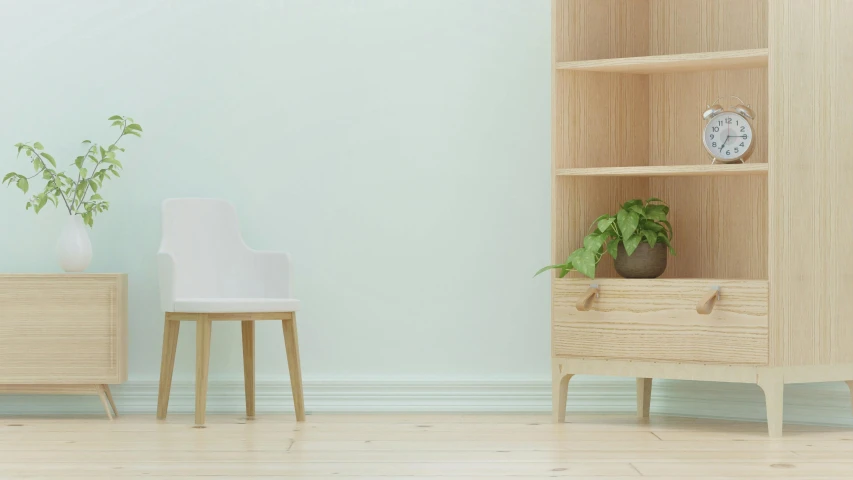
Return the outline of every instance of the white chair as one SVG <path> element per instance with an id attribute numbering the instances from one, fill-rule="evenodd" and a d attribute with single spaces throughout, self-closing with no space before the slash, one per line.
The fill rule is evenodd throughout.
<path id="1" fill-rule="evenodd" d="M 287 253 L 254 251 L 244 243 L 239 229 L 236 211 L 230 203 L 215 199 L 168 199 L 162 203 L 162 237 L 158 258 L 160 288 L 162 308 L 166 311 L 157 415 L 158 420 L 166 418 L 179 329 L 181 321 L 196 321 L 196 390 L 195 423 L 204 424 L 210 351 L 211 321 L 233 320 L 242 321 L 242 339 L 247 417 L 255 415 L 254 348 L 254 320 L 282 320 L 295 411 L 297 421 L 304 421 L 305 417 L 295 315 L 301 302 L 291 297 L 291 260 Z"/>

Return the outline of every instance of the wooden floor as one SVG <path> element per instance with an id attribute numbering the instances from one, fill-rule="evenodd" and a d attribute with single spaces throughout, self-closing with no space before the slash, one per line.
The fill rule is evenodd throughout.
<path id="1" fill-rule="evenodd" d="M 511 477 L 515 480 L 547 479 L 557 477 L 626 479 L 639 477 L 676 479 L 753 478 L 853 479 L 853 429 L 787 425 L 783 439 L 768 439 L 765 424 L 715 421 L 670 417 L 654 417 L 647 424 L 627 416 L 570 416 L 567 424 L 552 424 L 549 416 L 487 415 L 312 415 L 305 424 L 297 424 L 292 417 L 260 415 L 254 420 L 236 416 L 209 416 L 206 427 L 194 427 L 192 416 L 170 416 L 166 422 L 157 422 L 153 416 L 123 416 L 112 422 L 101 417 L 81 418 L 49 418 L 5 417 L 0 420 L 0 479 L 32 478 L 74 479 L 142 477 L 164 479 L 217 478 L 240 479 L 277 478 L 376 478 L 387 479 L 421 477 L 460 479 Z"/>

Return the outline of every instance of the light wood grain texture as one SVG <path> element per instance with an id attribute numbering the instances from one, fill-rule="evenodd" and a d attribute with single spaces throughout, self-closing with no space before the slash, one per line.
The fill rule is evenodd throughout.
<path id="1" fill-rule="evenodd" d="M 101 384 L 97 388 L 97 393 L 101 401 L 106 413 L 108 419 L 113 420 L 114 416 L 111 407 L 111 401 L 109 400 L 105 390 Z"/>
<path id="2" fill-rule="evenodd" d="M 572 415 L 572 423 L 548 425 L 548 415 L 320 415 L 309 425 L 297 423 L 292 416 L 264 416 L 248 423 L 242 416 L 209 415 L 206 429 L 194 429 L 192 416 L 173 415 L 168 422 L 158 422 L 150 416 L 124 416 L 109 422 L 74 419 L 17 418 L 13 426 L 0 426 L 4 439 L 0 441 L 0 472 L 7 478 L 76 479 L 110 479 L 136 477 L 177 480 L 206 478 L 252 480 L 276 478 L 362 478 L 366 479 L 439 478 L 443 480 L 472 480 L 476 478 L 512 478 L 516 480 L 544 480 L 549 478 L 666 479 L 739 479 L 772 478 L 815 479 L 848 479 L 853 460 L 850 430 L 792 425 L 787 430 L 797 434 L 783 440 L 767 439 L 764 424 L 661 416 L 639 421 L 632 415 Z"/>
<path id="3" fill-rule="evenodd" d="M 564 365 L 560 362 L 552 362 L 552 416 L 554 422 L 561 423 L 565 422 L 566 413 L 568 385 L 573 375 L 563 371 Z"/>
<path id="4" fill-rule="evenodd" d="M 636 378 L 637 394 L 637 414 L 638 418 L 645 419 L 649 418 L 652 387 L 652 378 Z"/>
<path id="5" fill-rule="evenodd" d="M 851 393 L 851 404 L 853 404 L 853 381 L 848 381 L 850 380 L 846 381 L 847 386 L 848 386 Z"/>
<path id="6" fill-rule="evenodd" d="M 552 295 L 554 308 L 552 336 L 554 356 L 731 364 L 767 365 L 767 282 L 700 279 L 635 280 L 625 279 L 596 279 L 600 293 L 588 312 L 580 312 L 575 307 L 575 302 L 589 288 L 589 279 L 555 279 Z M 721 297 L 711 315 L 700 315 L 695 311 L 696 303 L 713 286 L 721 286 Z"/>
<path id="7" fill-rule="evenodd" d="M 764 393 L 765 397 L 767 421 L 770 438 L 782 437 L 783 417 L 783 400 L 784 386 L 783 373 L 778 370 L 770 370 L 772 371 L 763 372 L 758 375 L 757 383 Z"/>
<path id="8" fill-rule="evenodd" d="M 158 396 L 157 419 L 165 419 L 168 411 L 168 406 L 174 368 L 177 345 L 180 327 L 180 321 L 172 321 L 167 314 L 165 320 L 161 361 L 161 367 L 158 392 Z"/>
<path id="9" fill-rule="evenodd" d="M 97 395 L 100 389 L 100 385 L 92 384 L 2 384 L 0 387 L 0 393 L 6 394 L 29 395 L 47 394 L 52 395 Z"/>
<path id="10" fill-rule="evenodd" d="M 127 276 L 122 274 L 7 275 L 0 275 L 0 378 L 0 384 L 89 384 L 122 383 L 127 379 L 126 343 L 127 301 Z"/>
<path id="11" fill-rule="evenodd" d="M 293 397 L 295 413 L 298 422 L 305 422 L 304 398 L 301 374 L 300 356 L 298 346 L 298 338 L 294 313 L 293 318 L 283 320 L 282 323 L 285 342 L 287 359 Z"/>
<path id="12" fill-rule="evenodd" d="M 568 62 L 560 62 L 555 66 L 559 70 L 584 71 L 638 74 L 664 73 L 737 69 L 763 67 L 768 65 L 768 49 L 758 49 L 665 55 L 661 55 Z"/>
<path id="13" fill-rule="evenodd" d="M 206 314 L 200 314 L 196 324 L 196 370 L 195 403 L 195 421 L 197 425 L 203 425 L 205 421 L 206 403 L 210 354 L 211 328 L 211 320 L 208 319 Z"/>
<path id="14" fill-rule="evenodd" d="M 771 168 L 769 173 L 771 277 L 770 310 L 773 321 L 771 327 L 771 360 L 774 365 L 802 365 L 850 363 L 853 359 L 853 324 L 850 314 L 853 309 L 853 258 L 849 249 L 853 236 L 849 207 L 853 202 L 853 163 L 850 156 L 853 151 L 853 81 L 853 3 L 842 0 L 823 0 L 816 2 L 770 1 L 770 104 L 773 111 L 770 135 Z"/>
<path id="15" fill-rule="evenodd" d="M 158 398 L 157 418 L 162 420 L 166 417 L 180 321 L 196 321 L 196 420 L 198 425 L 204 424 L 209 365 L 211 328 L 213 320 L 226 321 L 240 321 L 243 353 L 247 417 L 255 416 L 255 358 L 254 321 L 259 320 L 279 319 L 282 323 L 296 414 L 299 421 L 305 421 L 304 398 L 302 385 L 297 333 L 294 312 L 266 313 L 218 313 L 220 314 L 167 312 L 165 316 L 165 324 L 160 383 Z"/>
<path id="16" fill-rule="evenodd" d="M 109 385 L 104 384 L 100 386 L 104 394 L 108 401 L 112 411 L 115 416 L 118 416 L 118 411 L 115 403 L 113 399 Z"/>
<path id="17" fill-rule="evenodd" d="M 211 321 L 245 321 L 250 320 L 254 321 L 261 320 L 279 320 L 293 318 L 293 312 L 235 312 L 233 313 L 206 313 L 207 319 Z M 176 321 L 196 321 L 200 314 L 196 313 L 166 312 L 167 320 Z"/>
<path id="18" fill-rule="evenodd" d="M 241 321 L 242 348 L 244 375 L 244 384 L 246 403 L 246 415 L 252 418 L 255 414 L 255 326 L 253 320 Z"/>
<path id="19" fill-rule="evenodd" d="M 567 168 L 555 170 L 557 176 L 576 176 L 615 177 L 654 177 L 707 176 L 731 176 L 754 175 L 766 176 L 768 171 L 768 163 L 747 163 L 745 164 L 728 164 L 676 165 L 660 165 L 625 167 L 577 168 Z"/>

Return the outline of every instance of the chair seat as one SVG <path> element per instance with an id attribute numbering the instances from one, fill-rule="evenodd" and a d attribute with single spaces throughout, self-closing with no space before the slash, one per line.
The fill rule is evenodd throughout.
<path id="1" fill-rule="evenodd" d="M 185 298 L 174 300 L 174 311 L 184 313 L 233 313 L 294 312 L 300 309 L 300 301 L 296 299 L 285 298 Z"/>

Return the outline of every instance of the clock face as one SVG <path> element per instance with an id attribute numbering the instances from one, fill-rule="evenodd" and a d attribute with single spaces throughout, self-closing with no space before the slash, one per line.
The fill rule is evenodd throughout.
<path id="1" fill-rule="evenodd" d="M 737 113 L 731 112 L 723 112 L 709 120 L 704 130 L 703 141 L 705 147 L 714 158 L 724 161 L 732 161 L 741 159 L 750 152 L 754 140 L 752 128 L 746 118 Z"/>

